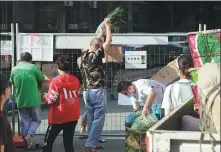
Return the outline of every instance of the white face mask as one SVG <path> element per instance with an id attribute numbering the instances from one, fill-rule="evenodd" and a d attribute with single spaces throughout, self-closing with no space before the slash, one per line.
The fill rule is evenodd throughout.
<path id="1" fill-rule="evenodd" d="M 132 97 L 134 95 L 132 93 L 128 93 L 127 96 Z"/>

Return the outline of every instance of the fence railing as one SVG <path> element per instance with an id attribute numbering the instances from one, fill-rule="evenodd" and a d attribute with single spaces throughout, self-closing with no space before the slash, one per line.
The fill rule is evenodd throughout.
<path id="1" fill-rule="evenodd" d="M 106 78 L 108 97 L 108 103 L 105 124 L 103 130 L 103 135 L 124 135 L 125 129 L 124 124 L 125 118 L 132 110 L 132 106 L 122 106 L 118 105 L 117 98 L 118 94 L 116 90 L 116 86 L 119 81 L 127 79 L 132 81 L 143 78 L 148 79 L 157 72 L 169 62 L 178 56 L 183 53 L 184 47 L 178 43 L 168 44 L 168 37 L 174 36 L 179 37 L 185 37 L 185 34 L 132 34 L 128 34 L 112 34 L 118 37 L 122 37 L 126 43 L 127 39 L 131 42 L 136 42 L 141 39 L 147 38 L 147 43 L 144 39 L 142 43 L 127 44 L 123 44 L 125 46 L 123 51 L 124 53 L 124 61 L 121 63 L 109 62 L 104 64 L 104 70 L 106 74 Z M 14 35 L 14 25 L 12 24 L 10 33 L 6 33 L 2 34 L 10 37 L 11 51 L 9 60 L 11 60 L 10 66 L 6 69 L 8 78 L 12 68 L 22 52 L 30 52 L 36 60 L 42 64 L 54 63 L 56 58 L 61 55 L 67 55 L 71 57 L 73 62 L 72 71 L 75 75 L 81 78 L 77 63 L 77 58 L 80 57 L 82 48 L 71 48 L 68 43 L 65 49 L 63 42 L 66 43 L 65 40 L 61 40 L 61 36 L 68 37 L 69 43 L 77 37 L 85 37 L 85 47 L 88 47 L 91 37 L 94 37 L 94 34 L 59 33 L 20 33 L 19 30 L 18 24 L 16 24 L 16 39 Z M 146 59 L 145 64 L 147 64 L 146 68 L 129 68 L 125 67 L 125 60 L 132 58 L 134 61 L 134 56 L 129 56 L 124 52 L 134 51 L 139 52 L 139 50 L 146 51 Z M 36 133 L 39 134 L 45 134 L 48 125 L 47 121 L 48 115 L 48 105 L 42 105 L 42 109 L 41 116 L 42 122 Z M 20 128 L 17 114 L 14 106 L 10 109 L 9 119 L 12 124 L 14 133 L 19 133 Z M 4 51 L 7 47 L 1 47 L 1 67 L 6 60 L 2 60 L 6 55 Z M 44 57 L 46 50 L 53 55 L 48 56 L 47 61 Z M 81 97 L 81 109 L 82 115 L 84 110 L 84 103 Z M 77 134 L 80 133 L 80 119 L 76 130 Z M 14 104 L 16 99 L 12 96 L 11 100 Z M 0 67 L 0 72 L 4 72 L 5 68 Z M 40 55 L 35 53 L 40 51 Z M 148 40 L 152 40 L 151 44 Z M 139 64 L 134 62 L 131 64 Z M 15 93 L 12 90 L 12 95 Z M 132 49 L 127 50 L 128 47 Z M 60 41 L 56 41 L 60 38 Z M 154 39 L 158 39 L 155 42 Z M 37 56 L 39 60 L 36 59 Z"/>

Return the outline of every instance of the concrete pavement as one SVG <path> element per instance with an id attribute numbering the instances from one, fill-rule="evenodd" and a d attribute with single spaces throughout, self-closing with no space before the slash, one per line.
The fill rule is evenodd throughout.
<path id="1" fill-rule="evenodd" d="M 125 150 L 124 138 L 116 137 L 103 137 L 106 139 L 107 143 L 101 145 L 105 146 L 103 147 L 105 148 L 100 151 L 102 152 L 124 152 Z M 74 140 L 74 142 L 75 152 L 88 152 L 83 147 L 85 143 L 86 140 L 80 140 L 77 136 Z M 63 141 L 62 136 L 58 136 L 53 146 L 53 152 L 64 152 L 63 143 Z M 34 141 L 35 139 L 36 143 L 42 144 L 44 140 L 44 136 L 42 135 L 37 135 L 39 136 L 35 136 Z M 18 149 L 18 151 L 16 152 L 26 152 L 22 149 Z M 28 151 L 31 152 L 41 152 L 41 150 L 37 150 L 35 151 Z"/>

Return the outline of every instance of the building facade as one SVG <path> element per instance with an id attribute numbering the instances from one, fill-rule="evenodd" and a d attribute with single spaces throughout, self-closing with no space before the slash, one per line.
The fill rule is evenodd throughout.
<path id="1" fill-rule="evenodd" d="M 90 1 L 68 1 L 64 2 L 58 1 L 50 2 L 52 1 L 39 1 L 41 2 L 33 1 L 4 1 L 6 2 L 0 1 L 0 31 L 9 31 L 10 27 L 10 23 L 19 23 L 19 28 L 21 32 L 38 32 L 42 33 L 53 32 L 66 33 L 64 32 L 77 33 L 92 33 L 96 31 L 97 26 L 101 23 L 103 19 L 110 11 L 119 6 L 120 6 L 128 13 L 126 20 L 127 24 L 119 27 L 117 32 L 124 33 L 130 32 L 149 33 L 181 32 L 198 31 L 198 23 L 207 24 L 208 29 L 221 28 L 221 20 L 217 17 L 221 16 L 221 2 L 172 2 L 174 1 L 168 2 L 130 1 L 128 2 L 124 1 L 120 2 L 116 1 Z"/>

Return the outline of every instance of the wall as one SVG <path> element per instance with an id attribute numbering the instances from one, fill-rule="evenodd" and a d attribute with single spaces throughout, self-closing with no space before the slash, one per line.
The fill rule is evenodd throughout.
<path id="1" fill-rule="evenodd" d="M 198 30 L 198 23 L 207 23 L 208 29 L 212 29 L 221 27 L 221 22 L 218 17 L 221 15 L 221 6 L 220 2 L 148 2 L 140 1 L 128 2 L 124 1 L 118 2 L 119 1 L 98 2 L 92 7 L 91 2 L 86 2 L 74 1 L 72 6 L 65 6 L 64 2 L 35 2 L 37 1 L 27 2 L 16 1 L 14 2 L 0 2 L 0 23 L 5 24 L 9 27 L 11 22 L 17 22 L 22 24 L 20 31 L 45 32 L 79 32 L 86 33 L 95 31 L 97 26 L 99 25 L 110 10 L 112 10 L 118 6 L 122 6 L 126 12 L 130 13 L 128 20 L 128 24 L 120 27 L 120 33 L 135 32 L 162 33 L 167 32 L 186 32 Z M 68 29 L 69 24 L 75 24 L 72 26 L 78 26 L 78 29 Z M 0 25 L 0 30 L 9 30 L 9 28 L 5 28 Z M 53 29 L 49 29 L 49 24 L 52 24 Z M 209 19 L 213 18 L 213 20 Z"/>

